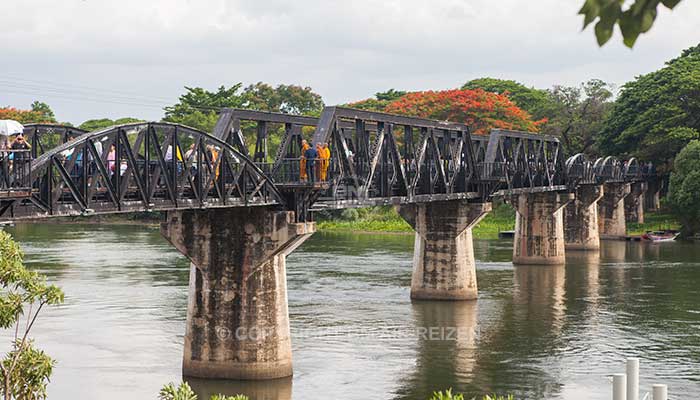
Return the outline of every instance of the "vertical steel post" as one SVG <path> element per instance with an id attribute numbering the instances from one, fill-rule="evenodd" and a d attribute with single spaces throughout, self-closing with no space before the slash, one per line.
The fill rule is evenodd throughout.
<path id="1" fill-rule="evenodd" d="M 627 400 L 639 400 L 639 365 L 640 361 L 639 358 L 628 358 L 626 366 L 627 380 Z"/>
<path id="2" fill-rule="evenodd" d="M 626 395 L 626 374 L 613 374 L 613 400 L 627 400 Z"/>
<path id="3" fill-rule="evenodd" d="M 656 384 L 652 386 L 652 395 L 653 393 L 652 399 L 655 400 L 667 400 L 668 398 L 667 389 L 667 385 L 661 384 Z"/>

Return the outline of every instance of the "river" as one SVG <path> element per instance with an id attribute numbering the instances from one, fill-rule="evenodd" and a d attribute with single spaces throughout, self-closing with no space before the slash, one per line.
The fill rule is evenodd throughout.
<path id="1" fill-rule="evenodd" d="M 569 253 L 566 267 L 513 267 L 510 261 L 512 244 L 508 241 L 475 241 L 479 295 L 478 302 L 411 302 L 409 298 L 413 236 L 407 235 L 318 234 L 288 257 L 288 289 L 295 377 L 272 382 L 242 383 L 219 381 L 190 381 L 202 399 L 214 392 L 250 394 L 253 399 L 427 399 L 433 390 L 451 387 L 470 396 L 494 392 L 515 394 L 518 399 L 610 399 L 610 373 L 624 372 L 623 358 L 631 356 L 641 357 L 641 385 L 648 390 L 652 383 L 667 383 L 671 394 L 700 394 L 700 247 L 677 243 L 652 245 L 632 242 L 604 242 L 600 254 Z M 65 290 L 66 300 L 63 306 L 47 310 L 38 320 L 33 334 L 38 345 L 58 361 L 48 388 L 50 399 L 155 399 L 162 384 L 181 380 L 180 372 L 187 303 L 188 262 L 162 239 L 157 229 L 141 226 L 36 224 L 7 228 L 25 249 L 27 265 L 43 273 Z"/>

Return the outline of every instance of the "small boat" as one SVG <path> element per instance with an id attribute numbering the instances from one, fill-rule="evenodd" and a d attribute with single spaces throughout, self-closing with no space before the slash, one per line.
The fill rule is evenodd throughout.
<path id="1" fill-rule="evenodd" d="M 679 236 L 680 232 L 670 231 L 651 231 L 647 232 L 641 236 L 642 240 L 649 241 L 657 243 L 666 242 L 671 242 L 675 240 Z"/>

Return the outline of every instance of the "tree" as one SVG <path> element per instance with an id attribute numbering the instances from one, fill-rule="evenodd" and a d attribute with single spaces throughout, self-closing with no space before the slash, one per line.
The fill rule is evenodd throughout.
<path id="1" fill-rule="evenodd" d="M 218 118 L 218 111 L 222 108 L 240 108 L 318 116 L 324 106 L 321 96 L 315 93 L 311 88 L 294 85 L 279 85 L 274 88 L 267 84 L 260 82 L 254 85 L 250 85 L 241 91 L 242 83 L 238 83 L 228 88 L 221 86 L 215 93 L 201 88 L 185 88 L 187 92 L 179 98 L 179 102 L 172 106 L 166 107 L 164 121 L 184 124 L 208 132 L 212 131 Z"/>
<path id="2" fill-rule="evenodd" d="M 179 97 L 179 102 L 172 106 L 165 107 L 165 112 L 164 121 L 169 122 L 178 123 L 196 128 L 207 132 L 211 132 L 218 118 L 217 113 L 219 109 L 227 107 L 238 108 L 242 107 L 243 101 L 239 93 L 243 83 L 238 83 L 228 88 L 222 85 L 214 92 L 197 87 L 193 88 L 189 87 L 185 87 L 186 93 Z"/>
<path id="3" fill-rule="evenodd" d="M 47 305 L 56 305 L 63 302 L 64 296 L 61 290 L 56 286 L 47 284 L 44 277 L 33 271 L 28 270 L 23 264 L 23 253 L 7 232 L 0 231 L 0 283 L 3 289 L 0 293 L 0 328 L 5 329 L 13 328 L 14 334 L 11 351 L 6 354 L 0 362 L 0 381 L 2 385 L 0 392 L 5 400 L 16 399 L 46 399 L 46 387 L 55 362 L 43 352 L 35 348 L 29 334 L 41 310 Z"/>
<path id="4" fill-rule="evenodd" d="M 50 117 L 45 114 L 45 110 L 22 110 L 7 106 L 9 107 L 0 108 L 0 119 L 9 119 L 18 121 L 22 124 L 37 123 L 54 123 L 57 121 L 52 117 Z"/>
<path id="5" fill-rule="evenodd" d="M 682 224 L 682 232 L 684 236 L 689 236 L 700 231 L 700 161 L 700 140 L 693 140 L 683 148 L 676 158 L 674 164 L 674 170 L 671 176 L 668 198 L 668 202 L 672 210 Z"/>
<path id="6" fill-rule="evenodd" d="M 112 126 L 133 123 L 140 122 L 144 121 L 136 118 L 128 117 L 124 117 L 116 120 L 112 120 L 107 118 L 99 119 L 93 119 L 85 121 L 79 125 L 79 128 L 88 131 L 95 131 L 101 129 L 107 128 Z"/>
<path id="7" fill-rule="evenodd" d="M 600 47 L 609 41 L 617 24 L 620 28 L 625 46 L 632 48 L 640 34 L 648 32 L 652 27 L 657 16 L 659 3 L 672 10 L 682 0 L 636 0 L 623 10 L 624 5 L 631 3 L 625 0 L 586 0 L 579 14 L 584 16 L 584 29 L 593 22 L 597 21 L 594 31 Z"/>
<path id="8" fill-rule="evenodd" d="M 33 111 L 41 114 L 45 120 L 54 123 L 56 122 L 55 115 L 51 108 L 45 102 L 34 101 L 31 105 L 31 111 Z"/>
<path id="9" fill-rule="evenodd" d="M 659 146 L 677 128 L 689 128 L 700 132 L 700 56 L 700 45 L 684 50 L 681 56 L 666 63 L 665 67 L 657 71 L 638 77 L 634 80 L 623 85 L 621 92 L 614 104 L 598 139 L 598 148 L 608 154 L 624 154 L 631 155 L 654 162 L 658 166 L 665 164 L 667 169 L 671 167 L 674 154 L 667 151 L 657 153 Z"/>
<path id="10" fill-rule="evenodd" d="M 461 89 L 465 90 L 482 89 L 488 92 L 507 95 L 516 105 L 529 113 L 537 120 L 548 117 L 551 106 L 552 108 L 551 100 L 546 90 L 529 88 L 522 84 L 513 80 L 506 80 L 486 77 L 472 80 L 464 84 Z"/>
<path id="11" fill-rule="evenodd" d="M 566 154 L 570 156 L 579 153 L 596 154 L 595 144 L 596 139 L 603 126 L 603 122 L 611 107 L 610 100 L 613 96 L 610 85 L 600 80 L 594 79 L 575 87 L 556 86 L 548 92 L 550 99 L 549 120 L 542 128 L 542 133 L 553 135 L 561 139 Z"/>
<path id="12" fill-rule="evenodd" d="M 384 92 L 376 92 L 375 97 L 355 102 L 346 104 L 346 106 L 353 108 L 371 111 L 376 111 L 383 112 L 390 103 L 406 95 L 409 92 L 396 90 L 392 88 Z"/>
<path id="13" fill-rule="evenodd" d="M 487 92 L 481 89 L 471 90 L 454 89 L 443 91 L 430 91 L 410 93 L 392 102 L 386 107 L 385 111 L 391 113 L 417 116 L 419 117 L 460 122 L 470 125 L 473 133 L 486 134 L 493 128 L 522 130 L 527 131 L 537 131 L 539 126 L 546 121 L 533 121 L 528 113 L 515 105 L 506 95 Z"/>
<path id="14" fill-rule="evenodd" d="M 265 83 L 259 82 L 245 88 L 242 96 L 243 102 L 242 107 L 244 108 L 301 115 L 307 115 L 318 116 L 322 110 L 324 105 L 322 98 L 309 87 L 304 87 L 296 85 L 279 85 L 275 88 Z"/>

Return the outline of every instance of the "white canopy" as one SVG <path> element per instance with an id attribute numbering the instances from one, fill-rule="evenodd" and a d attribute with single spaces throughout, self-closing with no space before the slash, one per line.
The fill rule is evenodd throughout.
<path id="1" fill-rule="evenodd" d="M 18 134 L 23 132 L 24 126 L 18 122 L 14 120 L 0 120 L 0 136 L 9 136 Z"/>

